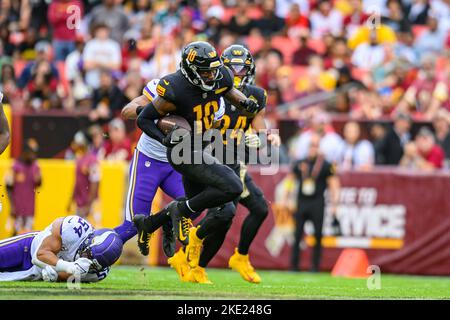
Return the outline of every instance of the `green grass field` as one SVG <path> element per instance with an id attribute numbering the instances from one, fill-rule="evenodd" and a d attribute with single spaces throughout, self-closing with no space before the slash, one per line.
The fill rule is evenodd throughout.
<path id="1" fill-rule="evenodd" d="M 407 276 L 381 275 L 381 290 L 368 290 L 365 279 L 349 279 L 332 277 L 326 273 L 317 274 L 270 271 L 260 271 L 263 281 L 260 285 L 250 284 L 242 280 L 238 274 L 230 270 L 209 269 L 208 274 L 214 285 L 203 285 L 180 282 L 175 272 L 168 268 L 147 268 L 118 266 L 113 268 L 108 278 L 97 284 L 81 284 L 81 290 L 68 290 L 66 283 L 24 282 L 18 282 L 0 283 L 0 299 L 153 299 L 306 299 L 450 299 L 450 277 L 429 277 Z"/>

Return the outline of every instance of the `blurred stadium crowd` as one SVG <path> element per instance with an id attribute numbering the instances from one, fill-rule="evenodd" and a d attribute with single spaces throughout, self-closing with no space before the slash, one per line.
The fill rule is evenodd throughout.
<path id="1" fill-rule="evenodd" d="M 329 160 L 339 163 L 343 169 L 369 169 L 378 164 L 399 164 L 409 168 L 432 169 L 449 167 L 450 161 L 450 49 L 450 0 L 440 0 L 170 0 L 166 1 L 130 0 L 2 0 L 0 10 L 0 88 L 13 111 L 61 109 L 74 114 L 87 114 L 91 121 L 94 149 L 102 149 L 103 158 L 130 159 L 133 136 L 127 136 L 123 122 L 117 119 L 123 106 L 141 93 L 146 81 L 175 71 L 179 65 L 181 47 L 194 40 L 208 40 L 220 51 L 234 43 L 246 44 L 256 59 L 257 73 L 256 84 L 268 91 L 268 115 L 276 128 L 278 119 L 298 119 L 299 131 L 285 145 L 285 159 L 304 157 L 310 131 L 315 130 L 323 136 L 321 147 Z M 332 121 L 336 116 L 345 116 L 346 122 L 341 135 L 333 128 Z M 417 122 L 425 125 L 412 135 L 411 128 Z M 110 134 L 107 146 L 103 145 L 102 130 Z M 362 131 L 361 121 L 369 121 L 371 126 Z M 393 127 L 385 125 L 385 121 L 394 123 Z"/>

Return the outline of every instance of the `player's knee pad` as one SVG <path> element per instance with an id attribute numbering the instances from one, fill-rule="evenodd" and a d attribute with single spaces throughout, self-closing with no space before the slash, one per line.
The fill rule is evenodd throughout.
<path id="1" fill-rule="evenodd" d="M 228 202 L 221 208 L 216 213 L 214 217 L 215 219 L 219 220 L 221 225 L 226 226 L 231 226 L 231 223 L 234 217 L 236 211 L 236 207 L 233 202 Z"/>
<path id="2" fill-rule="evenodd" d="M 269 212 L 267 203 L 266 199 L 262 196 L 257 202 L 254 206 L 251 211 L 252 212 L 250 213 L 255 215 L 262 220 L 266 219 L 266 216 L 267 218 Z"/>
<path id="3" fill-rule="evenodd" d="M 226 195 L 226 201 L 232 201 L 240 196 L 243 191 L 243 186 L 241 181 L 237 175 L 233 174 L 228 176 L 227 179 L 226 183 L 224 185 L 224 190 L 223 190 Z"/>
<path id="4" fill-rule="evenodd" d="M 265 220 L 269 213 L 268 206 L 267 202 L 264 196 L 260 190 L 258 190 L 259 192 L 251 196 L 252 197 L 250 201 L 246 201 L 246 199 L 243 199 L 242 203 L 246 206 L 249 211 L 249 214 L 252 215 L 262 221 Z"/>

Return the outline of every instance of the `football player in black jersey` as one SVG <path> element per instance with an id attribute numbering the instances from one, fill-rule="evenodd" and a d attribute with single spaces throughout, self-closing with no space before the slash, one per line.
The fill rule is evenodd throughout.
<path id="1" fill-rule="evenodd" d="M 249 214 L 243 222 L 239 244 L 229 262 L 230 267 L 240 273 L 243 279 L 252 283 L 260 283 L 261 279 L 250 263 L 248 254 L 249 248 L 263 222 L 268 214 L 268 205 L 261 190 L 256 186 L 251 177 L 247 174 L 245 164 L 246 154 L 239 154 L 240 149 L 236 147 L 239 143 L 244 143 L 249 148 L 259 148 L 262 144 L 256 132 L 267 134 L 267 140 L 275 146 L 280 146 L 280 139 L 277 133 L 267 133 L 264 117 L 265 116 L 266 94 L 264 89 L 253 85 L 255 74 L 255 64 L 250 51 L 241 45 L 232 45 L 224 50 L 221 57 L 224 64 L 232 70 L 234 77 L 233 81 L 234 87 L 241 91 L 250 99 L 256 101 L 259 107 L 255 114 L 250 115 L 239 110 L 229 100 L 225 98 L 225 114 L 222 119 L 221 127 L 223 135 L 225 149 L 234 154 L 232 162 L 226 162 L 226 165 L 233 169 L 243 182 L 243 192 L 235 201 L 235 207 L 239 202 L 249 210 Z M 203 250 L 199 258 L 198 266 L 204 269 L 220 248 L 231 225 L 231 221 L 227 224 L 222 224 L 205 242 L 211 243 L 210 250 Z M 218 219 L 223 215 L 222 208 L 215 208 L 209 210 L 206 216 L 198 225 L 204 225 L 207 221 Z M 197 250 L 193 246 L 196 241 L 190 241 L 186 248 L 185 252 L 191 268 L 197 267 L 190 258 L 191 252 Z M 192 281 L 189 273 L 186 281 Z M 194 228 L 191 233 L 194 237 L 196 233 Z M 179 251 L 176 255 L 182 255 Z"/>
<path id="2" fill-rule="evenodd" d="M 168 159 L 173 168 L 182 174 L 187 200 L 171 202 L 162 212 L 147 217 L 136 215 L 134 221 L 138 231 L 140 239 L 148 239 L 150 233 L 167 221 L 167 216 L 171 217 L 175 235 L 184 244 L 190 242 L 189 230 L 192 225 L 187 218 L 208 208 L 222 207 L 220 219 L 212 219 L 195 230 L 194 238 L 197 245 L 192 251 L 191 257 L 192 261 L 198 261 L 204 240 L 222 225 L 229 224 L 233 218 L 235 209 L 233 201 L 242 193 L 243 189 L 242 183 L 233 170 L 202 151 L 191 148 L 191 159 L 195 158 L 193 154 L 200 152 L 206 163 L 197 164 L 187 163 L 179 163 L 173 160 L 172 148 L 183 141 L 189 134 L 179 135 L 181 129 L 175 127 L 169 134 L 165 135 L 158 129 L 154 120 L 158 119 L 167 114 L 180 116 L 187 120 L 191 127 L 192 135 L 197 134 L 199 122 L 202 133 L 211 128 L 213 124 L 214 113 L 218 111 L 220 100 L 222 96 L 248 114 L 255 114 L 259 108 L 258 104 L 233 86 L 233 74 L 223 63 L 213 46 L 206 42 L 199 41 L 188 44 L 183 50 L 179 70 L 162 78 L 157 87 L 158 96 L 146 106 L 138 109 L 139 115 L 137 119 L 137 124 L 145 133 L 168 147 Z M 195 282 L 210 283 L 203 269 L 197 267 L 194 273 Z M 208 250 L 209 246 L 206 242 L 203 251 Z"/>

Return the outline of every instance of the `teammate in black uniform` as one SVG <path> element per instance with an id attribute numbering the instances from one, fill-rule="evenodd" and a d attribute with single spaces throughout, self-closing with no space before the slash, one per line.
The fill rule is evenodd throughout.
<path id="1" fill-rule="evenodd" d="M 243 149 L 236 146 L 240 143 L 244 143 L 249 148 L 259 148 L 262 144 L 256 132 L 266 131 L 264 119 L 266 100 L 266 93 L 264 89 L 253 85 L 255 74 L 255 65 L 251 53 L 244 47 L 240 45 L 233 45 L 225 49 L 221 57 L 225 65 L 232 70 L 234 87 L 244 93 L 246 97 L 255 101 L 259 107 L 255 114 L 250 115 L 239 110 L 229 100 L 225 98 L 225 115 L 223 116 L 221 128 L 224 142 L 224 153 L 229 152 L 235 153 L 231 162 L 223 162 L 228 166 L 242 179 L 244 189 L 242 194 L 235 201 L 235 206 L 240 203 L 249 209 L 249 213 L 242 226 L 239 246 L 235 250 L 235 254 L 229 259 L 229 266 L 240 273 L 245 280 L 254 283 L 259 283 L 261 279 L 250 263 L 248 253 L 251 244 L 268 213 L 267 203 L 262 192 L 255 184 L 246 171 L 245 161 L 246 155 L 238 151 Z M 213 235 L 205 239 L 205 247 L 208 242 L 210 250 L 201 252 L 198 263 L 198 267 L 205 268 L 220 248 L 231 225 L 231 221 L 227 224 L 221 224 Z M 222 208 L 209 209 L 206 217 L 199 223 L 200 227 L 209 221 L 220 218 L 224 213 Z M 198 250 L 195 246 L 197 241 L 190 241 L 185 251 L 191 268 L 196 268 L 196 264 L 190 256 Z M 269 133 L 266 139 L 276 146 L 280 146 L 280 139 L 278 135 Z M 190 240 L 195 239 L 201 229 L 191 229 Z M 189 275 L 186 280 L 190 281 Z"/>
<path id="2" fill-rule="evenodd" d="M 241 109 L 253 115 L 259 108 L 258 104 L 233 87 L 233 74 L 222 62 L 215 49 L 209 43 L 200 41 L 188 44 L 183 50 L 182 57 L 179 70 L 162 78 L 157 87 L 158 96 L 148 105 L 139 109 L 137 124 L 145 133 L 168 147 L 168 159 L 172 166 L 183 175 L 183 179 L 187 200 L 171 202 L 166 209 L 157 214 L 145 218 L 139 215 L 135 217 L 135 224 L 143 244 L 148 242 L 149 233 L 167 221 L 167 214 L 171 217 L 176 236 L 184 244 L 188 244 L 189 226 L 189 221 L 185 219 L 208 208 L 222 207 L 222 215 L 220 219 L 214 219 L 202 225 L 197 231 L 200 238 L 204 239 L 221 225 L 229 223 L 233 219 L 235 208 L 233 202 L 243 191 L 242 183 L 232 169 L 220 163 L 210 155 L 204 153 L 203 157 L 206 163 L 197 164 L 187 163 L 178 163 L 173 159 L 172 148 L 182 141 L 187 135 L 179 135 L 176 127 L 166 136 L 158 129 L 154 121 L 168 113 L 181 116 L 187 120 L 191 127 L 193 136 L 198 133 L 196 124 L 201 123 L 201 134 L 212 127 L 214 114 L 219 108 L 219 99 L 223 96 Z M 196 282 L 209 283 L 205 271 L 199 268 L 195 273 Z M 191 148 L 191 160 L 195 155 L 204 151 Z M 204 250 L 208 250 L 206 243 Z"/>

